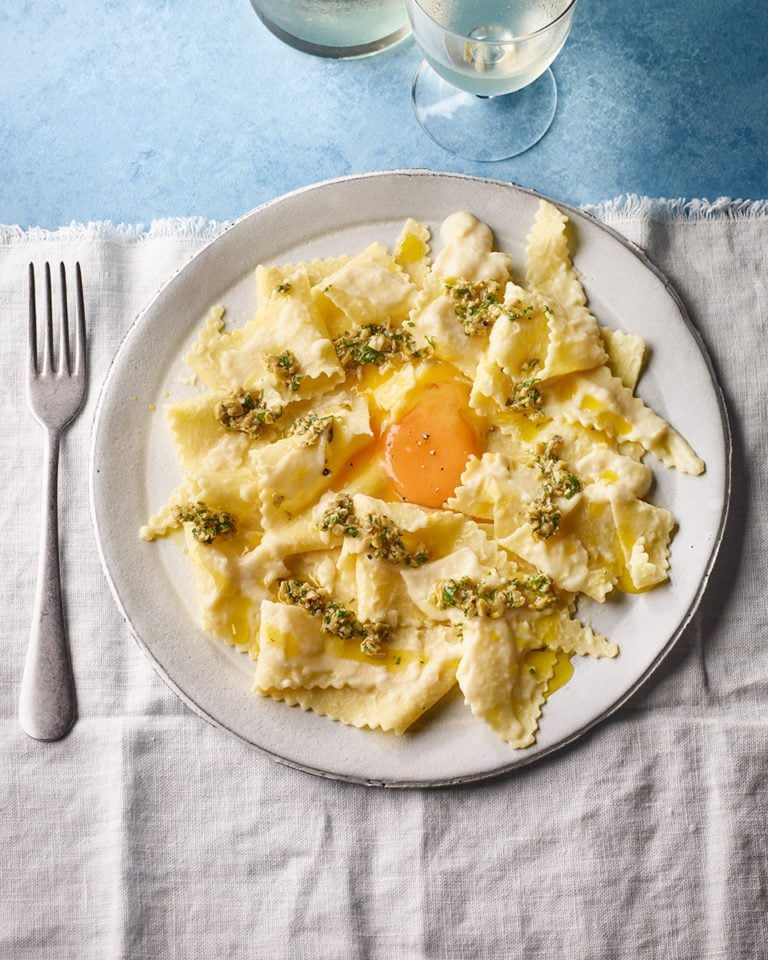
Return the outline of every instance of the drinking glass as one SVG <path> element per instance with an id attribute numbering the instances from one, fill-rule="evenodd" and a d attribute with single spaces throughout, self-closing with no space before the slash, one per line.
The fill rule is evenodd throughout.
<path id="1" fill-rule="evenodd" d="M 472 160 L 487 161 L 505 159 L 520 154 L 538 142 L 550 127 L 556 111 L 557 87 L 550 66 L 559 53 L 569 33 L 577 0 L 406 0 L 414 36 L 426 57 L 414 75 L 412 94 L 414 109 L 421 126 L 434 141 L 456 155 Z"/>
<path id="2" fill-rule="evenodd" d="M 272 33 L 285 42 L 307 53 L 331 58 L 350 58 L 367 56 L 387 48 L 407 36 L 410 30 L 403 0 L 250 0 L 255 12 Z"/>

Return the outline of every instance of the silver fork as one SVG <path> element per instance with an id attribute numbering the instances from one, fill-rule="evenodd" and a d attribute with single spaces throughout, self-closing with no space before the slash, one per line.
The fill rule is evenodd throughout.
<path id="1" fill-rule="evenodd" d="M 63 611 L 59 563 L 58 521 L 58 467 L 61 434 L 83 406 L 87 384 L 86 361 L 85 314 L 80 263 L 76 264 L 76 303 L 73 352 L 71 342 L 65 265 L 60 263 L 60 299 L 58 355 L 55 360 L 51 266 L 46 262 L 44 274 L 45 301 L 42 357 L 38 361 L 38 327 L 34 264 L 29 265 L 29 307 L 27 397 L 31 411 L 45 431 L 45 483 L 38 573 L 31 631 L 21 686 L 19 720 L 24 731 L 33 738 L 47 741 L 59 739 L 72 727 L 76 714 L 75 689 Z"/>

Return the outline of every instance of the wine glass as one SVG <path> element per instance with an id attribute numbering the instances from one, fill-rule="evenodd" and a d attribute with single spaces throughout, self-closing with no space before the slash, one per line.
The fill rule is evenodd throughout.
<path id="1" fill-rule="evenodd" d="M 557 91 L 555 80 L 549 67 L 559 53 L 569 33 L 577 0 L 406 0 L 414 36 L 426 57 L 415 73 L 412 92 L 414 109 L 421 126 L 434 141 L 454 154 L 467 159 L 483 161 L 506 159 L 520 154 L 538 142 L 548 130 L 556 113 Z"/>

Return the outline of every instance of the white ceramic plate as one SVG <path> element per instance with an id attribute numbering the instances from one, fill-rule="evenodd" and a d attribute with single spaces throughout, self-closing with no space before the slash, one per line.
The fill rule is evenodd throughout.
<path id="1" fill-rule="evenodd" d="M 621 646 L 620 658 L 603 661 L 575 658 L 575 677 L 545 704 L 537 744 L 526 751 L 511 751 L 454 696 L 414 731 L 402 736 L 359 730 L 251 694 L 252 662 L 199 630 L 187 563 L 175 543 L 142 543 L 136 531 L 165 500 L 180 477 L 163 415 L 146 410 L 151 401 L 161 408 L 166 394 L 176 400 L 187 391 L 181 360 L 211 306 L 223 303 L 234 326 L 251 316 L 254 299 L 253 269 L 258 262 L 285 262 L 357 251 L 375 239 L 392 243 L 409 215 L 435 228 L 453 210 L 469 210 L 493 228 L 499 247 L 512 253 L 514 267 L 524 264 L 524 242 L 540 198 L 536 194 L 505 183 L 416 170 L 349 177 L 300 190 L 254 210 L 209 244 L 167 284 L 130 329 L 106 378 L 95 421 L 92 450 L 92 510 L 104 566 L 116 599 L 138 641 L 165 681 L 200 716 L 283 762 L 320 775 L 391 786 L 433 785 L 479 779 L 528 763 L 572 741 L 621 704 L 656 667 L 689 621 L 706 583 L 722 533 L 729 491 L 730 445 L 725 408 L 702 344 L 666 280 L 619 236 L 577 210 L 569 209 L 575 240 L 575 259 L 599 322 L 640 333 L 650 345 L 651 359 L 637 390 L 640 396 L 684 434 L 707 463 L 706 474 L 695 479 L 656 467 L 652 500 L 672 510 L 680 523 L 672 544 L 670 583 L 648 594 L 622 597 L 603 605 L 582 602 L 581 616 Z"/>

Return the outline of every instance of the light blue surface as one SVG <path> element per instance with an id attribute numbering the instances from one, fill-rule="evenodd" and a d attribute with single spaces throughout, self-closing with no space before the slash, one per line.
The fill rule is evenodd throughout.
<path id="1" fill-rule="evenodd" d="M 141 222 L 168 215 L 197 215 L 228 220 L 285 191 L 327 178 L 368 170 L 418 167 L 470 173 L 514 181 L 572 203 L 592 202 L 629 192 L 658 196 L 759 198 L 768 196 L 768 13 L 765 0 L 580 0 L 571 36 L 555 68 L 561 98 L 553 128 L 533 150 L 510 161 L 482 164 L 455 159 L 425 137 L 410 105 L 410 81 L 421 56 L 411 39 L 370 59 L 341 62 L 312 58 L 282 44 L 261 25 L 247 0 L 29 0 L 0 0 L 0 222 L 53 227 L 78 219 Z"/>

